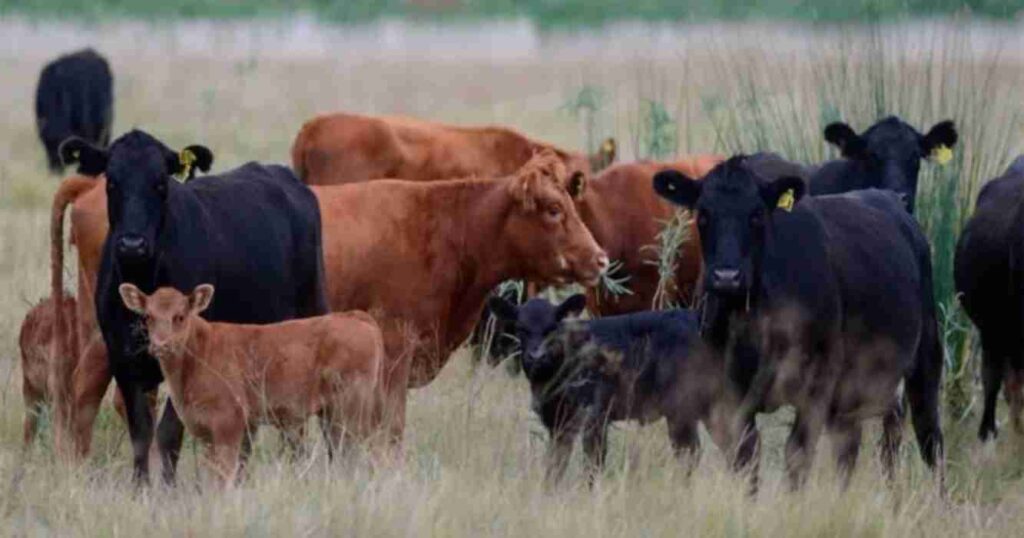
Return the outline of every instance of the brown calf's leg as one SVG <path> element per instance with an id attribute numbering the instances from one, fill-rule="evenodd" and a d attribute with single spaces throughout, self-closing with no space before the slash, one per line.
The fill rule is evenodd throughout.
<path id="1" fill-rule="evenodd" d="M 95 420 L 100 405 L 112 378 L 107 357 L 106 346 L 100 338 L 93 338 L 83 352 L 80 362 L 74 371 L 73 380 L 73 395 L 71 419 L 73 437 L 76 455 L 82 459 L 88 456 L 91 448 L 92 433 Z"/>
<path id="2" fill-rule="evenodd" d="M 213 433 L 207 456 L 210 470 L 221 488 L 226 488 L 235 484 L 238 476 L 240 451 L 246 429 L 243 424 L 221 427 Z"/>
<path id="3" fill-rule="evenodd" d="M 27 381 L 23 383 L 23 397 L 25 408 L 25 414 L 23 426 L 23 437 L 24 447 L 27 448 L 32 444 L 37 434 L 38 428 L 39 415 L 43 410 L 45 402 L 45 398 L 43 393 L 30 385 Z"/>

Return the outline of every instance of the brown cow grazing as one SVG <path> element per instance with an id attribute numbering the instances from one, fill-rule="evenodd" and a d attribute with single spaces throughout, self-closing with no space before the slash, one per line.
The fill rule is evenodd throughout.
<path id="1" fill-rule="evenodd" d="M 51 371 L 49 359 L 54 350 L 54 329 L 56 321 L 55 302 L 50 296 L 34 306 L 26 315 L 22 323 L 19 336 L 19 346 L 21 353 L 23 381 L 23 393 L 26 410 L 24 422 L 24 441 L 26 448 L 33 442 L 38 430 L 38 418 L 45 405 L 53 401 L 49 377 Z M 78 302 L 73 295 L 64 294 L 60 306 L 70 329 L 61 333 L 67 341 L 63 346 L 67 349 L 75 350 L 79 348 L 78 339 Z M 124 418 L 124 405 L 119 392 L 115 391 L 115 409 Z"/>
<path id="2" fill-rule="evenodd" d="M 653 247 L 657 241 L 657 235 L 678 209 L 656 194 L 651 187 L 651 178 L 658 172 L 665 169 L 685 170 L 689 177 L 702 177 L 724 159 L 717 155 L 696 155 L 671 163 L 643 161 L 613 166 L 588 183 L 588 187 L 577 205 L 582 220 L 611 259 L 621 264 L 614 277 L 629 277 L 625 284 L 632 294 L 614 295 L 604 289 L 595 287 L 588 290 L 588 309 L 597 316 L 617 315 L 651 309 L 659 285 L 658 254 Z M 675 289 L 667 290 L 667 298 L 683 306 L 689 303 L 701 270 L 701 254 L 696 225 L 690 220 L 688 234 L 678 253 L 674 282 Z"/>
<path id="3" fill-rule="evenodd" d="M 502 127 L 465 127 L 442 124 L 413 118 L 388 116 L 374 117 L 342 113 L 318 116 L 303 125 L 292 147 L 293 168 L 303 181 L 311 185 L 331 185 L 385 178 L 425 181 L 467 177 L 499 177 L 511 174 L 521 167 L 536 153 L 543 150 L 553 150 L 570 170 L 588 174 L 599 171 L 614 162 L 616 151 L 614 139 L 607 139 L 596 154 L 589 157 L 575 152 L 567 152 L 546 143 L 530 139 L 514 130 Z"/>
<path id="4" fill-rule="evenodd" d="M 586 185 L 582 173 L 570 175 L 561 159 L 553 151 L 543 151 L 514 175 L 496 179 L 466 179 L 425 183 L 391 180 L 313 188 L 321 208 L 328 303 L 333 311 L 355 309 L 380 312 L 388 359 L 385 376 L 393 434 L 400 436 L 404 425 L 406 388 L 428 385 L 446 363 L 450 353 L 466 339 L 483 309 L 488 292 L 504 279 L 523 278 L 541 281 L 595 283 L 607 266 L 608 258 L 581 221 L 569 192 L 580 193 Z"/>
<path id="5" fill-rule="evenodd" d="M 248 454 L 248 442 L 260 422 L 278 426 L 293 441 L 310 415 L 319 416 L 330 456 L 343 439 L 347 442 L 367 440 L 378 428 L 381 417 L 380 376 L 384 353 L 382 335 L 377 323 L 365 312 L 354 311 L 263 325 L 208 322 L 198 315 L 210 305 L 215 288 L 208 284 L 199 285 L 187 296 L 170 287 L 161 288 L 148 296 L 131 283 L 124 283 L 118 288 L 126 307 L 144 317 L 149 339 L 149 351 L 158 359 L 174 404 L 190 433 L 205 443 L 211 468 L 224 485 L 233 483 Z"/>

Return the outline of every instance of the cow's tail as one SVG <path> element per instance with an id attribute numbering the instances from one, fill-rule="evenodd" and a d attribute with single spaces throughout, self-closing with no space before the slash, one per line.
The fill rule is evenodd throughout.
<path id="1" fill-rule="evenodd" d="M 79 351 L 67 349 L 67 334 L 72 328 L 66 326 L 65 309 L 61 307 L 63 303 L 63 259 L 64 255 L 63 222 L 67 206 L 82 194 L 97 186 L 97 180 L 93 178 L 71 177 L 63 181 L 54 196 L 51 212 L 50 230 L 51 278 L 51 297 L 54 308 L 54 323 L 50 365 L 48 369 L 48 388 L 52 399 L 54 412 L 54 439 L 58 454 L 71 454 L 70 448 L 65 441 L 70 439 L 70 402 L 72 375 L 76 362 L 71 355 Z"/>
<path id="2" fill-rule="evenodd" d="M 919 262 L 922 282 L 921 291 L 923 322 L 921 337 L 914 366 L 906 380 L 906 396 L 910 404 L 913 424 L 922 458 L 929 466 L 937 468 L 941 484 L 944 474 L 943 439 L 940 414 L 940 396 L 944 361 L 942 345 L 940 339 L 938 313 L 934 297 L 932 269 L 930 250 L 922 234 L 919 249 Z"/>

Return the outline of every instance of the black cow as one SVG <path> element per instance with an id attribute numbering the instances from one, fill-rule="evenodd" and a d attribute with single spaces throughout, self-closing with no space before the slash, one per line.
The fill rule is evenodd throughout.
<path id="1" fill-rule="evenodd" d="M 840 149 L 843 158 L 824 163 L 813 172 L 810 182 L 810 195 L 837 194 L 861 189 L 874 188 L 890 190 L 903 194 L 907 209 L 913 214 L 915 206 L 918 176 L 921 160 L 930 157 L 941 145 L 951 149 L 959 138 L 952 120 L 937 123 L 925 136 L 894 115 L 881 120 L 858 136 L 848 124 L 840 122 L 829 124 L 824 131 L 825 139 Z"/>
<path id="2" fill-rule="evenodd" d="M 104 147 L 109 144 L 113 114 L 113 80 L 107 60 L 92 49 L 84 49 L 58 58 L 45 66 L 40 75 L 36 95 L 36 115 L 38 132 L 47 154 L 49 168 L 52 174 L 60 174 L 64 167 L 59 154 L 59 145 L 70 137 L 75 136 Z"/>
<path id="3" fill-rule="evenodd" d="M 586 304 L 586 297 L 578 293 L 556 306 L 543 299 L 535 298 L 518 307 L 497 296 L 489 301 L 489 309 L 514 326 L 520 344 L 523 369 L 531 387 L 533 406 L 549 433 L 548 480 L 557 481 L 564 474 L 576 435 L 582 433 L 584 448 L 592 473 L 604 465 L 608 422 L 629 420 L 651 423 L 665 416 L 671 442 L 678 456 L 695 455 L 699 447 L 697 424 L 699 420 L 708 420 L 719 407 L 712 404 L 731 402 L 722 396 L 732 391 L 719 382 L 724 379 L 693 346 L 700 342 L 696 315 L 687 309 L 635 313 L 589 320 L 564 320 L 568 315 L 581 313 Z"/>
<path id="4" fill-rule="evenodd" d="M 997 435 L 995 415 L 998 394 L 1006 374 L 1005 396 L 1011 411 L 1011 420 L 1015 430 L 1021 432 L 1021 411 L 1024 406 L 1021 383 L 1024 375 L 1024 274 L 1024 156 L 1020 156 L 1001 176 L 987 183 L 979 194 L 974 213 L 960 237 L 955 255 L 954 280 L 963 307 L 980 332 L 983 355 L 982 367 L 984 395 L 984 409 L 978 437 L 983 441 Z"/>
<path id="5" fill-rule="evenodd" d="M 794 405 L 796 416 L 786 448 L 787 468 L 794 488 L 804 481 L 819 435 L 825 428 L 838 437 L 835 447 L 844 483 L 858 456 L 862 418 L 886 414 L 885 464 L 891 470 L 901 428 L 898 384 L 904 379 L 923 460 L 933 466 L 942 454 L 938 395 L 942 363 L 936 324 L 929 246 L 925 237 L 894 192 L 871 190 L 831 196 L 806 197 L 789 210 L 777 208 L 781 196 L 801 200 L 805 182 L 793 176 L 766 181 L 746 165 L 743 155 L 727 160 L 698 182 L 675 171 L 663 171 L 654 177 L 654 189 L 672 202 L 695 209 L 704 257 L 702 333 L 711 350 L 726 357 L 730 377 L 744 394 L 743 405 L 733 423 L 746 429 L 731 432 L 738 465 L 744 465 L 756 455 L 757 436 L 753 421 L 755 412 L 769 412 L 784 404 Z"/>
<path id="6" fill-rule="evenodd" d="M 148 134 L 136 129 L 115 140 L 108 152 L 77 139 L 64 144 L 67 153 L 76 152 L 83 174 L 106 174 L 110 231 L 105 242 L 96 295 L 97 317 L 109 355 L 111 372 L 123 394 L 128 413 L 137 481 L 148 479 L 147 453 L 154 433 L 144 394 L 155 389 L 163 379 L 157 361 L 147 353 L 144 330 L 139 317 L 125 308 L 118 294 L 118 285 L 129 281 L 149 293 L 165 285 L 184 291 L 202 283 L 213 283 L 219 292 L 204 316 L 208 320 L 244 323 L 266 323 L 326 313 L 319 209 L 315 197 L 287 167 L 250 163 L 220 175 L 207 176 L 182 184 L 169 177 L 182 171 L 183 164 L 179 155 Z M 172 405 L 168 402 L 157 436 L 166 481 L 172 481 L 184 431 Z M 185 148 L 198 157 L 196 164 L 203 170 L 209 169 L 211 153 L 200 146 Z"/>

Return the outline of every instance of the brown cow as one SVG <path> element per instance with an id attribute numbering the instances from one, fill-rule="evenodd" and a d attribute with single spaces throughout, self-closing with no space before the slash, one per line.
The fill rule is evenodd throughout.
<path id="1" fill-rule="evenodd" d="M 588 309 L 598 317 L 650 310 L 659 282 L 658 255 L 653 247 L 665 222 L 672 218 L 677 209 L 656 194 L 652 187 L 652 178 L 658 171 L 668 168 L 683 170 L 691 177 L 701 178 L 724 158 L 716 155 L 697 155 L 669 163 L 643 161 L 613 166 L 588 183 L 588 188 L 577 205 L 582 220 L 611 259 L 622 264 L 615 276 L 628 276 L 627 286 L 632 293 L 627 295 L 614 295 L 601 288 L 588 289 Z M 701 270 L 701 253 L 695 224 L 691 220 L 689 234 L 678 255 L 674 281 L 676 290 L 669 290 L 668 297 L 685 306 L 690 300 Z"/>
<path id="2" fill-rule="evenodd" d="M 190 433 L 207 445 L 207 457 L 215 474 L 225 484 L 231 484 L 248 455 L 249 442 L 259 422 L 277 425 L 293 443 L 309 416 L 318 415 L 330 456 L 345 436 L 346 443 L 367 440 L 379 427 L 382 414 L 381 373 L 384 352 L 382 334 L 376 322 L 366 312 L 352 311 L 264 325 L 207 322 L 198 315 L 210 305 L 215 288 L 208 284 L 201 284 L 187 296 L 170 287 L 160 288 L 148 297 L 131 283 L 124 283 L 118 288 L 126 307 L 144 317 L 149 339 L 149 350 L 158 360 L 174 404 Z"/>
<path id="3" fill-rule="evenodd" d="M 514 130 L 498 126 L 475 127 L 454 126 L 406 117 L 385 116 L 375 117 L 341 113 L 318 116 L 304 124 L 292 146 L 293 167 L 300 178 L 309 185 L 330 185 L 386 178 L 425 181 L 467 177 L 501 177 L 514 173 L 539 151 L 552 149 L 572 172 L 578 171 L 589 175 L 606 167 L 614 161 L 616 150 L 614 139 L 607 139 L 596 154 L 588 157 L 578 153 L 564 151 L 546 143 L 530 139 Z"/>
<path id="4" fill-rule="evenodd" d="M 385 180 L 339 186 L 313 188 L 321 207 L 328 300 L 332 310 L 360 309 L 380 313 L 389 363 L 385 376 L 396 435 L 403 427 L 406 388 L 427 385 L 446 363 L 450 353 L 466 339 L 483 308 L 488 292 L 503 280 L 518 278 L 563 282 L 578 280 L 592 285 L 607 266 L 607 257 L 580 220 L 570 194 L 585 187 L 583 174 L 569 176 L 564 164 L 553 151 L 539 153 L 514 175 L 497 179 L 466 179 L 427 183 Z"/>

